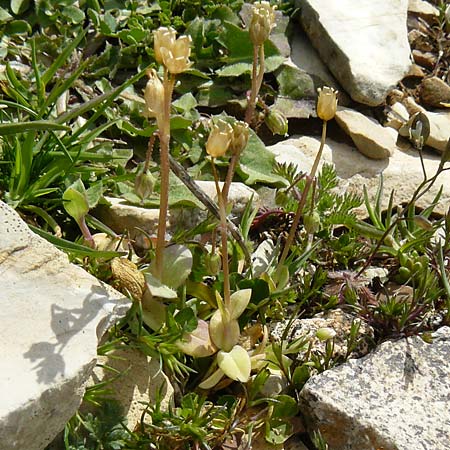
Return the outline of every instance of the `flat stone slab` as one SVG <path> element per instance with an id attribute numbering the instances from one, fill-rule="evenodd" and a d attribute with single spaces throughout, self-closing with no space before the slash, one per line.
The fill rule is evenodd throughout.
<path id="1" fill-rule="evenodd" d="M 371 450 L 375 449 L 392 450 L 448 450 L 450 433 L 450 367 L 449 363 L 450 349 L 450 327 L 442 327 L 434 336 L 433 343 L 427 344 L 419 337 L 412 337 L 394 342 L 385 342 L 369 355 L 357 360 L 351 360 L 338 367 L 311 378 L 306 384 L 301 393 L 301 409 L 307 416 L 309 432 L 319 429 L 329 446 L 329 450 Z"/>
<path id="2" fill-rule="evenodd" d="M 129 300 L 108 286 L 102 283 L 79 267 L 69 263 L 67 256 L 52 245 L 32 232 L 15 211 L 0 201 L 0 271 L 2 278 L 0 318 L 1 328 L 0 351 L 0 446 L 2 450 L 43 450 L 62 429 L 80 405 L 85 389 L 85 384 L 96 363 L 98 342 L 105 332 L 118 318 L 123 317 L 130 305 Z"/>
<path id="3" fill-rule="evenodd" d="M 407 14 L 408 0 L 360 0 L 356 2 L 352 0 L 329 1 L 317 0 L 297 0 L 296 4 L 300 9 L 300 21 L 311 41 L 330 70 L 346 91 L 355 101 L 372 106 L 381 105 L 387 94 L 410 70 L 410 50 L 407 34 Z"/>
<path id="4" fill-rule="evenodd" d="M 341 128 L 349 135 L 360 152 L 369 158 L 374 159 L 382 159 L 390 157 L 396 148 L 397 133 L 391 133 L 392 130 L 384 127 L 374 120 L 356 111 L 345 108 L 340 108 L 336 113 L 335 119 Z"/>

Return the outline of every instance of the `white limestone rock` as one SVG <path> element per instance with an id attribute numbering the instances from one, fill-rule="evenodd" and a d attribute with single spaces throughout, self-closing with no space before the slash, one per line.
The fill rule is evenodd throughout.
<path id="1" fill-rule="evenodd" d="M 319 429 L 329 446 L 330 450 L 369 450 L 381 448 L 385 450 L 447 450 L 450 436 L 450 385 L 448 381 L 450 374 L 448 359 L 450 344 L 450 327 L 442 327 L 435 335 L 433 343 L 427 344 L 419 337 L 411 337 L 394 342 L 385 342 L 363 359 L 349 361 L 343 365 L 313 377 L 307 382 L 301 393 L 301 410 L 306 414 L 309 433 Z"/>
<path id="2" fill-rule="evenodd" d="M 392 128 L 398 131 L 401 127 L 407 123 L 409 119 L 409 114 L 406 108 L 402 103 L 397 101 L 392 105 L 387 107 L 387 114 L 386 121 L 384 124 L 384 126 Z"/>
<path id="3" fill-rule="evenodd" d="M 311 41 L 330 70 L 343 87 L 355 101 L 372 106 L 380 105 L 388 93 L 408 72 L 411 66 L 410 51 L 407 34 L 407 14 L 408 0 L 361 0 L 356 3 L 352 0 L 329 1 L 317 0 L 298 0 L 297 5 L 300 9 L 300 20 Z"/>
<path id="4" fill-rule="evenodd" d="M 375 120 L 370 118 L 356 111 L 349 109 L 340 108 L 336 113 L 335 118 L 340 127 L 349 135 L 360 152 L 369 158 L 374 159 L 380 159 L 389 158 L 396 151 L 396 143 L 397 133 L 391 133 L 391 129 L 383 127 Z"/>
<path id="5" fill-rule="evenodd" d="M 324 149 L 321 165 L 325 162 L 334 165 L 341 181 L 340 185 L 341 189 L 362 194 L 364 185 L 368 189 L 369 198 L 373 201 L 378 188 L 381 173 L 383 174 L 384 194 L 380 206 L 387 209 L 390 191 L 394 188 L 394 205 L 409 201 L 413 193 L 423 179 L 422 169 L 418 152 L 412 149 L 404 149 L 396 151 L 390 158 L 382 160 L 373 160 L 369 159 L 350 146 L 327 139 Z M 295 137 L 268 147 L 275 155 L 277 162 L 291 162 L 304 172 L 309 172 L 320 145 L 320 139 L 312 137 L 302 136 L 304 137 Z M 438 213 L 445 214 L 450 206 L 450 185 L 447 172 L 443 172 L 429 191 L 416 202 L 417 207 L 425 208 L 429 206 L 442 185 L 444 189 L 439 203 L 434 210 Z M 428 176 L 432 176 L 436 171 L 440 162 L 440 156 L 423 151 L 424 163 Z M 367 213 L 363 207 L 356 212 L 362 217 L 367 217 Z"/>
<path id="6" fill-rule="evenodd" d="M 96 362 L 98 342 L 108 328 L 119 318 L 124 316 L 130 305 L 130 301 L 111 288 L 95 279 L 81 268 L 70 264 L 66 255 L 32 232 L 13 209 L 0 201 L 0 269 L 2 280 L 0 319 L 1 325 L 0 354 L 0 441 L 2 450 L 43 450 L 61 430 L 80 405 L 85 389 L 85 384 Z"/>
<path id="7" fill-rule="evenodd" d="M 439 18 L 440 13 L 438 9 L 429 2 L 424 0 L 408 0 L 408 11 L 415 14 L 428 18 L 429 17 L 435 18 Z"/>

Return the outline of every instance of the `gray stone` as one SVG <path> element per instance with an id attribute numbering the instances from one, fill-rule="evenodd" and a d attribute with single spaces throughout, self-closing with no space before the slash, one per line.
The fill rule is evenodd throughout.
<path id="1" fill-rule="evenodd" d="M 450 103 L 450 86 L 444 81 L 437 77 L 430 77 L 422 80 L 420 87 L 420 96 L 423 103 L 429 105 L 433 107 L 441 108 L 443 107 L 442 103 Z"/>
<path id="2" fill-rule="evenodd" d="M 13 209 L 0 201 L 0 271 L 2 275 L 1 311 L 0 370 L 0 440 L 2 450 L 43 450 L 63 428 L 65 424 L 77 410 L 84 394 L 86 382 L 96 362 L 98 341 L 109 327 L 129 309 L 130 302 L 120 294 L 87 273 L 81 268 L 70 264 L 66 255 L 32 232 Z"/>
<path id="3" fill-rule="evenodd" d="M 410 51 L 407 34 L 407 0 L 360 0 L 357 4 L 352 0 L 342 0 L 338 2 L 325 2 L 321 0 L 298 0 L 297 4 L 300 8 L 300 20 L 312 43 L 334 76 L 355 101 L 373 106 L 381 104 L 390 90 L 408 73 L 410 66 Z"/>
<path id="4" fill-rule="evenodd" d="M 393 156 L 388 159 L 380 160 L 371 160 L 360 153 L 353 147 L 327 139 L 324 149 L 321 163 L 319 167 L 324 163 L 333 164 L 341 181 L 339 185 L 342 191 L 355 192 L 362 196 L 363 186 L 366 186 L 372 205 L 379 185 L 380 175 L 383 174 L 383 182 L 385 195 L 382 196 L 381 207 L 387 209 L 390 191 L 394 189 L 394 204 L 399 204 L 409 201 L 415 190 L 423 179 L 423 174 L 420 159 L 418 152 L 410 147 L 394 152 Z M 320 139 L 312 137 L 303 136 L 290 139 L 276 144 L 267 148 L 275 154 L 276 161 L 280 163 L 294 163 L 300 171 L 309 172 L 320 145 Z M 441 198 L 434 211 L 444 215 L 450 206 L 450 185 L 447 172 L 443 172 L 428 192 L 418 199 L 416 205 L 421 208 L 425 208 L 430 205 L 442 184 L 443 190 Z M 440 156 L 424 150 L 423 154 L 424 164 L 428 176 L 435 174 L 440 162 Z M 367 212 L 363 206 L 357 212 L 360 217 L 367 217 Z"/>
<path id="5" fill-rule="evenodd" d="M 351 360 L 341 366 L 312 377 L 306 384 L 301 393 L 301 410 L 305 413 L 309 432 L 319 429 L 327 442 L 330 450 L 370 450 L 382 448 L 386 450 L 448 450 L 450 427 L 450 386 L 448 382 L 450 375 L 449 357 L 450 351 L 450 328 L 444 326 L 435 335 L 433 343 L 427 344 L 419 337 L 412 337 L 395 342 L 385 342 L 371 354 L 359 360 Z"/>
<path id="6" fill-rule="evenodd" d="M 397 133 L 392 134 L 391 129 L 382 127 L 377 121 L 373 120 L 354 110 L 340 108 L 336 113 L 335 118 L 340 127 L 349 135 L 360 152 L 369 158 L 374 159 L 382 159 L 390 157 L 396 149 L 396 145 Z"/>
<path id="7" fill-rule="evenodd" d="M 294 35 L 291 42 L 291 59 L 294 64 L 301 69 L 307 72 L 312 78 L 317 80 L 317 87 L 324 85 L 335 88 L 337 90 L 341 90 L 340 86 L 320 57 L 316 50 L 312 45 L 307 35 L 302 30 L 298 30 Z"/>

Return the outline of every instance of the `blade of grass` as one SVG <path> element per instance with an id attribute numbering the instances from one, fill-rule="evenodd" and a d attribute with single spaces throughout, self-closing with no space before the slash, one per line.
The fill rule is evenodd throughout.
<path id="1" fill-rule="evenodd" d="M 60 96 L 70 88 L 76 79 L 78 79 L 81 74 L 89 63 L 89 60 L 85 60 L 77 69 L 77 70 L 61 83 L 56 84 L 49 94 L 41 109 L 40 113 L 41 117 L 47 109 L 54 103 L 55 103 Z"/>
<path id="2" fill-rule="evenodd" d="M 95 250 L 89 247 L 72 242 L 62 238 L 59 238 L 49 233 L 34 226 L 30 225 L 28 226 L 32 231 L 45 239 L 54 245 L 58 248 L 65 251 L 76 255 L 81 257 L 86 256 L 97 258 L 110 259 L 122 256 L 126 253 L 121 252 L 105 251 L 101 251 Z"/>
<path id="3" fill-rule="evenodd" d="M 37 113 L 32 109 L 22 104 L 2 99 L 0 101 L 0 105 L 5 105 L 14 108 L 20 109 L 26 112 L 32 116 L 33 118 L 37 118 Z"/>
<path id="4" fill-rule="evenodd" d="M 30 131 L 34 130 L 38 131 L 53 130 L 64 130 L 66 131 L 70 129 L 68 126 L 57 123 L 53 121 L 45 120 L 39 120 L 35 121 L 27 122 L 3 123 L 0 124 L 0 136 L 5 135 L 21 133 Z"/>
<path id="5" fill-rule="evenodd" d="M 31 63 L 33 71 L 35 78 L 36 89 L 37 95 L 38 105 L 44 104 L 45 100 L 45 85 L 42 80 L 38 65 L 36 54 L 36 46 L 35 39 L 31 39 Z M 41 114 L 39 113 L 38 117 L 41 118 Z"/>
<path id="6" fill-rule="evenodd" d="M 46 87 L 51 80 L 52 80 L 56 73 L 65 63 L 75 49 L 85 36 L 87 32 L 87 27 L 69 44 L 44 73 L 41 78 L 42 82 Z"/>

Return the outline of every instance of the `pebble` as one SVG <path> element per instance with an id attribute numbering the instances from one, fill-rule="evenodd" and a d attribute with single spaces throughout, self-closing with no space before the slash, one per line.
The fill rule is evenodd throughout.
<path id="1" fill-rule="evenodd" d="M 437 107 L 437 108 L 442 107 L 441 103 L 450 103 L 450 86 L 444 81 L 437 77 L 432 77 L 423 79 L 420 86 L 420 97 L 422 102 L 428 106 Z"/>

